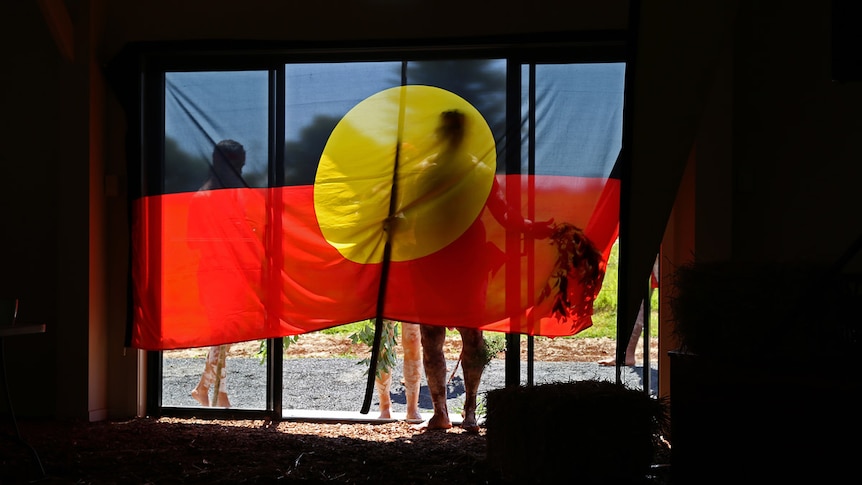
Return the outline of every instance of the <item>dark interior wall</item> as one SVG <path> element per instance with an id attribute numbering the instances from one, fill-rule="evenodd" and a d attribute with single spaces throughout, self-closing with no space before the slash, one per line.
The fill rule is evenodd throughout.
<path id="1" fill-rule="evenodd" d="M 766 2 L 742 2 L 735 35 L 734 94 L 734 226 L 733 257 L 742 260 L 755 260 L 827 263 L 837 261 L 862 233 L 862 146 L 859 142 L 862 131 L 862 82 L 834 82 L 831 78 L 832 59 L 830 2 L 808 1 L 789 9 L 784 2 L 775 0 Z M 862 272 L 862 257 L 856 257 L 851 268 Z M 857 45 L 850 51 L 859 53 L 861 45 Z"/>
<path id="2" fill-rule="evenodd" d="M 0 41 L 4 47 L 4 58 L 0 78 L 3 113 L 0 124 L 5 141 L 0 156 L 5 175 L 0 180 L 0 208 L 3 224 L 0 251 L 4 260 L 0 281 L 0 297 L 17 297 L 20 301 L 19 322 L 54 324 L 63 321 L 62 311 L 57 304 L 59 294 L 69 282 L 60 281 L 59 270 L 62 241 L 59 237 L 58 209 L 63 203 L 60 194 L 60 164 L 70 162 L 66 148 L 57 140 L 62 127 L 60 116 L 61 95 L 57 83 L 62 67 L 60 57 L 35 2 L 12 2 L 4 6 L 4 16 L 13 27 L 0 29 Z M 5 344 L 10 389 L 19 414 L 53 415 L 56 398 L 58 341 L 53 333 L 7 338 Z M 0 410 L 6 411 L 5 398 L 0 405 Z"/>

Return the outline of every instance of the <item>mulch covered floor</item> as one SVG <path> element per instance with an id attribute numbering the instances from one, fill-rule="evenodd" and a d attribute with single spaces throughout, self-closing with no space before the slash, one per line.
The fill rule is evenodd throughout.
<path id="1" fill-rule="evenodd" d="M 23 443 L 18 441 L 11 425 L 0 428 L 0 483 L 84 484 L 287 483 L 342 483 L 457 484 L 510 483 L 487 462 L 486 429 L 471 435 L 456 427 L 447 431 L 424 431 L 404 422 L 377 424 L 353 424 L 293 422 L 270 422 L 258 420 L 213 420 L 166 418 L 140 418 L 121 422 L 46 422 L 18 421 Z M 664 479 L 658 476 L 644 479 L 644 484 L 662 484 Z M 578 478 L 574 469 L 572 480 Z"/>

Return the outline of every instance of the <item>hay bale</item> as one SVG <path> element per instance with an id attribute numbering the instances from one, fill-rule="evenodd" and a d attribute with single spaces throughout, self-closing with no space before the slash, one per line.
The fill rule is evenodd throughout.
<path id="1" fill-rule="evenodd" d="M 531 387 L 513 387 L 488 391 L 486 425 L 489 463 L 504 480 L 520 483 L 595 483 L 608 484 L 644 483 L 655 457 L 657 439 L 667 427 L 667 412 L 665 403 L 636 390 L 605 381 L 589 380 L 574 382 L 545 384 Z"/>

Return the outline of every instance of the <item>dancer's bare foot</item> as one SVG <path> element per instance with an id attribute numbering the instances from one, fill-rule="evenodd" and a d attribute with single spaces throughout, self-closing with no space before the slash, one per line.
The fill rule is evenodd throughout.
<path id="1" fill-rule="evenodd" d="M 462 422 L 459 426 L 467 432 L 473 434 L 478 434 L 480 429 L 477 421 L 475 416 L 475 412 L 466 413 L 462 411 Z"/>
<path id="2" fill-rule="evenodd" d="M 414 424 L 423 423 L 424 419 L 418 411 L 408 411 L 405 420 L 407 423 Z"/>
<path id="3" fill-rule="evenodd" d="M 197 387 L 190 393 L 193 398 L 197 401 L 203 406 L 210 406 L 209 399 L 208 390 Z"/>
<path id="4" fill-rule="evenodd" d="M 422 432 L 429 431 L 446 431 L 452 428 L 451 422 L 447 420 L 443 423 L 433 417 L 430 419 L 422 422 L 418 424 L 412 424 L 412 429 Z"/>
<path id="5" fill-rule="evenodd" d="M 452 428 L 452 424 L 447 415 L 439 414 L 435 413 L 428 421 L 425 427 L 429 430 L 446 430 Z"/>

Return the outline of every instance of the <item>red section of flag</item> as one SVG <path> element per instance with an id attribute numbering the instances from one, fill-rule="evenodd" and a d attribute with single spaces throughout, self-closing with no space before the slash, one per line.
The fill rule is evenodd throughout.
<path id="1" fill-rule="evenodd" d="M 273 282 L 279 289 L 281 301 L 273 310 L 280 318 L 280 335 L 293 335 L 375 317 L 376 305 L 381 272 L 381 264 L 360 264 L 347 260 L 331 245 L 326 241 L 318 225 L 313 205 L 313 190 L 311 186 L 272 188 L 279 200 L 272 212 L 276 217 L 281 216 L 282 226 L 273 236 L 273 247 L 282 248 L 280 253 L 282 260 L 278 265 L 280 277 Z"/>
<path id="2" fill-rule="evenodd" d="M 258 191 L 244 189 L 222 189 L 141 199 L 136 206 L 135 257 L 137 264 L 133 267 L 135 302 L 135 320 L 132 346 L 148 349 L 166 349 L 196 346 L 197 341 L 216 344 L 242 340 L 249 330 L 255 328 L 254 334 L 259 334 L 265 318 L 264 304 L 261 295 L 264 260 L 263 231 L 265 224 L 263 199 Z"/>
<path id="3" fill-rule="evenodd" d="M 265 189 L 226 189 L 149 197 L 136 201 L 133 234 L 134 315 L 132 345 L 137 348 L 160 350 L 203 346 L 299 334 L 375 317 L 382 274 L 382 264 L 361 264 L 347 260 L 324 239 L 315 217 L 312 186 Z M 617 234 L 619 210 L 619 181 L 583 178 L 500 176 L 500 190 L 521 189 L 520 207 L 506 207 L 508 221 L 487 206 L 478 220 L 456 242 L 419 260 L 390 263 L 382 316 L 389 319 L 449 326 L 471 326 L 489 330 L 548 336 L 571 335 L 591 326 L 592 299 L 581 312 L 566 319 L 551 317 L 551 297 L 541 298 L 554 270 L 558 252 L 549 239 L 534 238 L 520 219 L 525 214 L 533 221 L 553 221 L 580 227 L 606 260 Z M 571 298 L 593 298 L 572 282 L 568 287 Z"/>
<path id="4" fill-rule="evenodd" d="M 203 346 L 299 334 L 373 317 L 381 265 L 360 265 L 346 260 L 324 240 L 317 226 L 312 203 L 311 186 L 274 189 L 227 189 L 144 198 L 136 202 L 133 279 L 135 307 L 132 346 L 149 350 L 160 350 Z M 269 231 L 269 227 L 279 227 L 280 231 Z"/>

